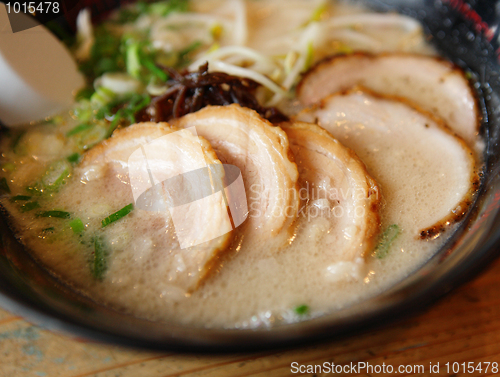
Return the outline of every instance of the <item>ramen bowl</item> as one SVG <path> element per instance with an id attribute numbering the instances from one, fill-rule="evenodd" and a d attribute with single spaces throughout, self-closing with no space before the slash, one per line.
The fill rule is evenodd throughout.
<path id="1" fill-rule="evenodd" d="M 391 322 L 420 311 L 454 288 L 472 278 L 497 256 L 500 249 L 500 94 L 499 62 L 496 28 L 500 22 L 500 15 L 496 16 L 495 3 L 482 4 L 475 9 L 460 0 L 448 2 L 386 1 L 367 2 L 368 6 L 378 11 L 396 11 L 418 19 L 424 26 L 430 40 L 441 54 L 458 65 L 472 71 L 483 119 L 481 133 L 486 141 L 485 162 L 480 193 L 466 219 L 437 253 L 413 273 L 383 293 L 343 309 L 315 318 L 292 324 L 276 325 L 270 328 L 246 329 L 224 329 L 189 326 L 167 321 L 155 322 L 131 316 L 100 305 L 78 294 L 56 279 L 37 263 L 16 239 L 10 228 L 8 214 L 3 214 L 0 219 L 0 306 L 48 329 L 94 340 L 144 348 L 193 352 L 229 352 L 259 350 L 298 345 L 307 342 L 349 335 Z"/>

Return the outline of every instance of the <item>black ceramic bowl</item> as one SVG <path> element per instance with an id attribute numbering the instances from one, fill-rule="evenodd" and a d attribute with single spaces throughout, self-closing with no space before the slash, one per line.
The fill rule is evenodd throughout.
<path id="1" fill-rule="evenodd" d="M 487 149 L 484 156 L 486 163 L 480 195 L 464 224 L 438 253 L 413 274 L 383 294 L 343 310 L 298 324 L 278 326 L 271 329 L 247 330 L 225 330 L 194 328 L 171 323 L 157 323 L 128 316 L 98 305 L 64 287 L 33 261 L 29 255 L 17 241 L 8 227 L 6 216 L 0 216 L 0 305 L 6 309 L 23 316 L 28 320 L 51 330 L 61 331 L 78 336 L 132 346 L 168 350 L 198 352 L 246 351 L 297 345 L 308 341 L 348 335 L 375 326 L 379 326 L 415 312 L 427 306 L 452 289 L 468 280 L 495 258 L 500 250 L 500 87 L 497 27 L 500 23 L 500 8 L 494 2 L 453 0 L 445 1 L 380 0 L 367 2 L 369 6 L 381 11 L 397 11 L 419 19 L 423 23 L 431 41 L 444 56 L 475 73 L 476 86 L 484 119 L 481 131 L 487 141 Z"/>

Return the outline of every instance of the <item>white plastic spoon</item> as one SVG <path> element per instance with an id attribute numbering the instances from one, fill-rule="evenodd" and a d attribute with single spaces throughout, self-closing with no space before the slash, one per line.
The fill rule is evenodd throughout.
<path id="1" fill-rule="evenodd" d="M 76 93 L 84 84 L 84 80 L 68 50 L 51 32 L 42 25 L 18 32 L 13 33 L 10 24 L 6 7 L 3 3 L 0 3 L 0 121 L 7 127 L 21 126 L 30 122 L 40 120 L 64 110 L 70 106 Z"/>

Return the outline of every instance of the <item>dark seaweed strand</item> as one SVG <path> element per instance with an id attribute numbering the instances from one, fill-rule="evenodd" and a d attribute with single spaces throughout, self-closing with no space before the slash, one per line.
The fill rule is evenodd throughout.
<path id="1" fill-rule="evenodd" d="M 197 72 L 180 72 L 170 67 L 160 67 L 172 78 L 166 83 L 169 87 L 166 93 L 152 99 L 151 104 L 140 112 L 137 118 L 143 121 L 151 121 L 155 122 L 166 121 L 197 111 L 206 106 L 223 106 L 235 103 L 254 110 L 273 123 L 288 121 L 287 117 L 274 107 L 262 107 L 253 94 L 259 85 L 252 80 L 217 72 L 208 72 L 208 63 L 204 63 Z"/>

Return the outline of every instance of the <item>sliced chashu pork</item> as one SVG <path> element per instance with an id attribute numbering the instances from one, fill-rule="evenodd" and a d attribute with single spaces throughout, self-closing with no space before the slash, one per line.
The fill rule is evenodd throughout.
<path id="1" fill-rule="evenodd" d="M 437 236 L 450 224 L 460 219 L 468 209 L 479 183 L 478 177 L 472 152 L 461 139 L 449 132 L 439 120 L 431 115 L 420 111 L 403 102 L 393 99 L 356 90 L 347 93 L 329 96 L 318 105 L 304 111 L 298 115 L 297 120 L 316 122 L 346 146 L 354 150 L 364 163 L 381 188 L 386 204 L 382 220 L 385 225 L 397 224 L 404 230 L 424 238 Z"/>
<path id="2" fill-rule="evenodd" d="M 177 297 L 182 297 L 184 293 L 193 291 L 208 274 L 216 261 L 219 254 L 227 248 L 233 234 L 225 201 L 221 192 L 214 189 L 215 184 L 222 188 L 224 169 L 217 169 L 217 175 L 204 170 L 207 166 L 222 166 L 215 153 L 207 141 L 188 130 L 175 128 L 165 123 L 140 123 L 115 132 L 111 138 L 104 141 L 85 154 L 77 172 L 86 181 L 102 185 L 105 190 L 112 190 L 111 195 L 123 197 L 123 204 L 129 203 L 132 196 L 135 201 L 134 216 L 128 222 L 140 232 L 132 239 L 149 240 L 140 244 L 137 253 L 142 255 L 133 256 L 135 268 L 141 268 L 141 262 L 146 266 L 152 260 L 156 260 L 154 268 L 161 268 L 169 290 Z M 110 225 L 104 230 L 112 234 L 116 225 Z M 192 171 L 200 172 L 196 177 L 184 175 Z M 182 175 L 183 179 L 174 181 L 168 179 Z M 158 253 L 144 257 L 147 252 Z M 216 192 L 212 195 L 207 195 L 207 191 Z"/>
<path id="3" fill-rule="evenodd" d="M 297 191 L 298 172 L 290 150 L 287 136 L 282 129 L 275 127 L 258 115 L 255 111 L 234 104 L 229 106 L 209 106 L 197 112 L 172 121 L 179 128 L 195 127 L 198 134 L 202 136 L 208 140 L 223 163 L 235 165 L 241 170 L 247 195 L 247 200 L 249 213 L 245 232 L 248 240 L 256 237 L 260 240 L 279 235 L 286 239 L 291 225 L 295 220 L 298 212 L 299 202 Z"/>
<path id="4" fill-rule="evenodd" d="M 319 126 L 309 123 L 296 122 L 279 124 L 287 134 L 299 170 L 300 196 L 303 202 L 300 213 L 298 234 L 303 233 L 317 241 L 332 256 L 331 263 L 338 266 L 360 261 L 365 254 L 373 249 L 375 237 L 379 231 L 380 225 L 379 211 L 381 198 L 377 184 L 369 175 L 365 166 L 352 150 L 345 147 Z"/>
<path id="5" fill-rule="evenodd" d="M 476 100 L 468 81 L 461 69 L 451 63 L 438 58 L 418 55 L 404 54 L 387 54 L 373 55 L 362 53 L 357 53 L 350 55 L 335 56 L 318 64 L 307 73 L 298 86 L 297 93 L 299 100 L 307 106 L 318 102 L 329 94 L 344 91 L 358 85 L 381 94 L 405 98 L 425 110 L 430 112 L 439 117 L 480 156 L 484 145 L 478 137 L 480 121 L 480 116 Z"/>

